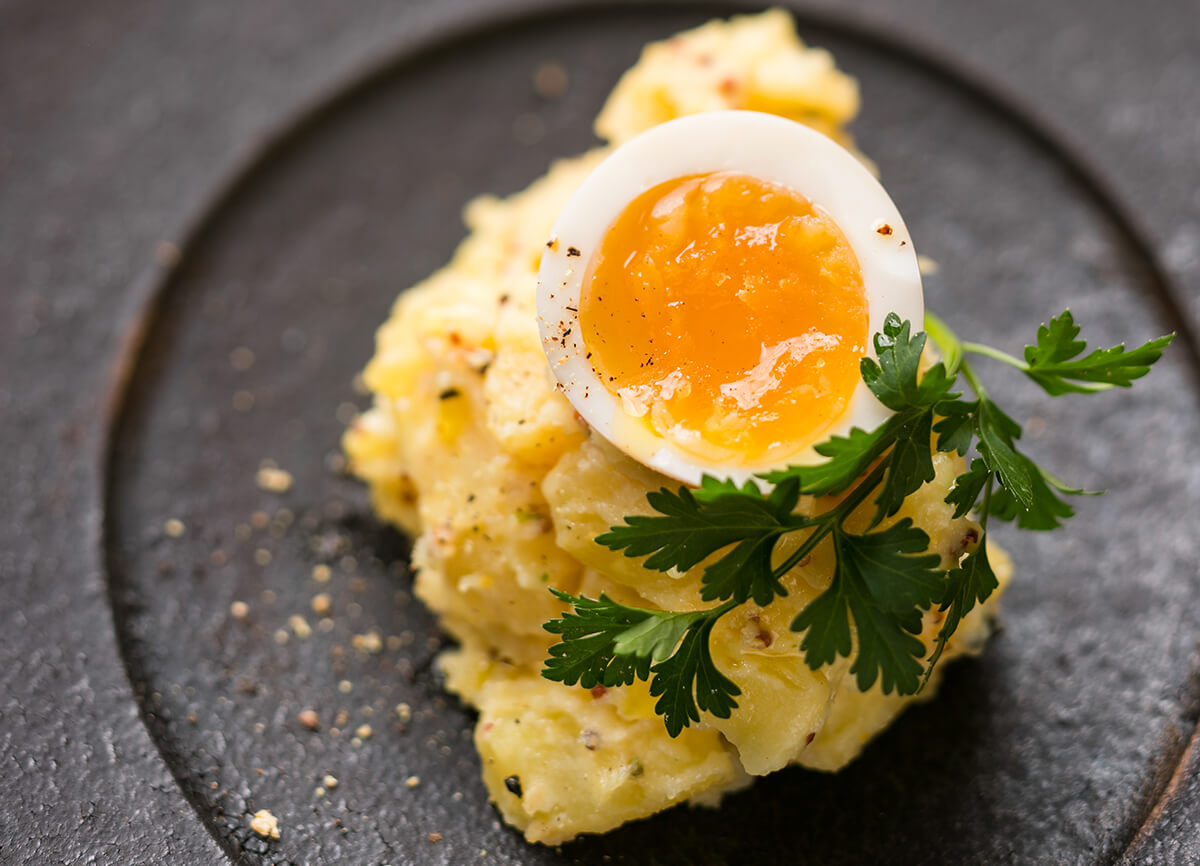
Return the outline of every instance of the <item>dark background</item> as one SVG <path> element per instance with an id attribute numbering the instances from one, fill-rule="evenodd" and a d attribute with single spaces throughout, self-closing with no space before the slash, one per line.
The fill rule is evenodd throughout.
<path id="1" fill-rule="evenodd" d="M 0 863 L 217 863 L 224 857 L 185 800 L 140 720 L 114 636 L 100 551 L 102 436 L 119 350 L 155 282 L 165 241 L 179 240 L 216 189 L 263 139 L 323 92 L 333 92 L 365 65 L 495 9 L 536 8 L 536 4 L 452 0 L 418 3 L 209 0 L 192 4 L 137 2 L 71 3 L 0 1 L 0 302 L 0 576 L 6 593 L 0 611 Z M 800 5 L 858 19 L 951 58 L 1031 101 L 1034 114 L 1064 137 L 1111 186 L 1153 243 L 1160 263 L 1182 290 L 1180 300 L 1192 328 L 1200 327 L 1200 14 L 1194 2 L 957 2 L 953 0 L 861 0 Z M 1190 749 L 1128 856 L 1135 862 L 1195 862 L 1200 828 L 1200 756 Z"/>

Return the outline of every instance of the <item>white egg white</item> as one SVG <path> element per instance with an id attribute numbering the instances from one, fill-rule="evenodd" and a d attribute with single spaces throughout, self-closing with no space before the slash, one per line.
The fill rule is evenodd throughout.
<path id="1" fill-rule="evenodd" d="M 879 333 L 889 311 L 921 328 L 924 312 L 921 277 L 913 244 L 899 212 L 881 184 L 853 154 L 819 132 L 778 116 L 746 111 L 721 111 L 683 117 L 653 128 L 617 149 L 594 170 L 570 199 L 555 224 L 540 265 L 538 293 L 539 328 L 550 367 L 564 394 L 597 433 L 642 464 L 688 484 L 698 484 L 704 474 L 741 481 L 772 469 L 821 461 L 812 446 L 769 461 L 708 462 L 656 433 L 624 410 L 621 399 L 604 387 L 587 356 L 579 321 L 581 291 L 591 257 L 598 251 L 609 228 L 632 200 L 657 184 L 682 176 L 721 171 L 743 173 L 793 189 L 824 210 L 840 227 L 858 259 L 869 310 L 869 334 Z M 846 434 L 854 426 L 871 430 L 891 414 L 860 380 L 845 411 L 822 438 Z"/>

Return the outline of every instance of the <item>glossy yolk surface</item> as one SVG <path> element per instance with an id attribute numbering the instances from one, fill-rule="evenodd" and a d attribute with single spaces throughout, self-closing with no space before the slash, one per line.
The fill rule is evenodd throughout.
<path id="1" fill-rule="evenodd" d="M 743 174 L 722 172 L 677 178 L 652 187 L 629 204 L 608 231 L 584 281 L 579 312 L 584 342 L 601 381 L 622 400 L 626 412 L 690 452 L 708 459 L 755 461 L 785 457 L 813 443 L 845 410 L 859 379 L 859 360 L 865 353 L 868 335 L 868 306 L 857 258 L 839 227 L 821 210 L 790 189 Z"/>

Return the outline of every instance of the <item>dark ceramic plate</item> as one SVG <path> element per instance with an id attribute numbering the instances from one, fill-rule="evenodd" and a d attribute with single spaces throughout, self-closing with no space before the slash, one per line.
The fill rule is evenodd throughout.
<path id="1" fill-rule="evenodd" d="M 463 235 L 459 210 L 472 195 L 520 190 L 553 159 L 592 145 L 591 122 L 604 96 L 644 43 L 703 21 L 718 8 L 621 8 L 540 15 L 466 30 L 370 72 L 269 146 L 208 213 L 164 281 L 113 432 L 105 539 L 112 600 L 124 655 L 151 732 L 197 812 L 232 857 L 244 863 L 622 863 L 1111 862 L 1136 841 L 1196 724 L 1197 571 L 1200 476 L 1185 455 L 1200 433 L 1188 348 L 1179 346 L 1135 392 L 1051 401 L 997 370 L 997 395 L 1028 423 L 1028 447 L 1070 481 L 1114 492 L 1078 503 L 1079 516 L 1059 534 L 1003 537 L 1018 566 L 999 634 L 981 659 L 954 664 L 937 699 L 911 710 L 836 777 L 789 769 L 728 800 L 719 813 L 678 810 L 558 849 L 532 847 L 500 824 L 483 791 L 470 738 L 472 714 L 444 695 L 430 661 L 443 642 L 427 613 L 410 597 L 406 539 L 375 521 L 359 485 L 337 473 L 338 435 L 362 399 L 351 386 L 396 293 L 441 265 Z M 864 109 L 855 131 L 905 215 L 919 248 L 942 266 L 926 283 L 930 305 L 971 336 L 1015 351 L 1039 322 L 1069 305 L 1095 339 L 1139 341 L 1175 326 L 1170 294 L 1115 208 L 1078 167 L 1020 112 L 921 53 L 838 22 L 801 19 L 803 37 L 825 47 L 863 84 Z M 570 84 L 558 98 L 539 96 L 531 79 L 544 60 L 564 64 Z M 267 493 L 254 482 L 262 461 L 272 459 L 295 477 L 287 493 Z M 269 844 L 249 831 L 249 816 L 260 808 L 279 816 L 282 838 Z M 332 631 L 319 630 L 309 602 L 318 591 L 332 596 Z M 319 713 L 323 729 L 311 733 L 296 718 L 307 707 Z M 354 647 L 354 636 L 376 631 L 382 651 Z M 315 628 L 305 641 L 288 624 L 295 614 Z M 315 564 L 331 565 L 332 579 L 322 586 L 310 576 Z M 248 616 L 230 616 L 233 601 L 247 602 Z M 393 709 L 403 701 L 413 710 L 407 723 Z M 340 782 L 316 795 L 326 773 Z"/>

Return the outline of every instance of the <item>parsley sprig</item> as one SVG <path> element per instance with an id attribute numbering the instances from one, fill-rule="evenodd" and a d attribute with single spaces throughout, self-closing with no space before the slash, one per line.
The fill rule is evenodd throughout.
<path id="1" fill-rule="evenodd" d="M 542 676 L 571 685 L 612 687 L 646 679 L 671 737 L 707 713 L 726 719 L 736 707 L 740 688 L 717 668 L 708 646 L 712 628 L 723 615 L 749 601 L 763 608 L 788 593 L 782 579 L 821 544 L 831 545 L 835 563 L 830 585 L 798 613 L 789 627 L 803 636 L 798 647 L 812 670 L 853 655 L 850 671 L 862 691 L 879 682 L 884 693 L 914 694 L 924 686 L 961 620 L 999 586 L 987 554 L 987 522 L 992 517 L 1032 530 L 1053 530 L 1074 513 L 1063 497 L 1086 493 L 1064 484 L 1019 449 L 1021 429 L 989 396 L 968 356 L 985 356 L 1017 368 L 1051 396 L 1128 387 L 1157 361 L 1174 336 L 1164 336 L 1129 351 L 1122 345 L 1088 352 L 1069 310 L 1040 327 L 1023 360 L 993 348 L 960 340 L 941 320 L 928 313 L 924 332 L 912 333 L 911 324 L 891 313 L 874 339 L 876 358 L 863 358 L 860 372 L 869 389 L 894 414 L 871 432 L 857 428 L 815 447 L 824 462 L 762 474 L 768 493 L 751 481 L 741 485 L 705 476 L 698 488 L 663 488 L 646 495 L 654 514 L 629 516 L 595 541 L 643 562 L 647 569 L 685 571 L 705 562 L 699 600 L 717 605 L 681 612 L 639 608 L 552 590 L 571 610 L 543 626 L 561 640 L 551 647 Z M 899 511 L 906 497 L 934 478 L 933 452 L 966 454 L 977 453 L 945 497 L 957 518 L 975 512 L 983 530 L 975 547 L 950 568 L 944 568 L 927 535 L 908 518 L 881 525 Z M 921 638 L 925 613 L 935 607 L 945 614 L 930 654 Z M 870 498 L 875 510 L 865 532 L 849 529 L 846 519 Z M 927 334 L 936 342 L 943 360 L 920 372 Z M 777 563 L 776 549 L 780 538 L 801 532 L 800 545 Z M 828 508 L 811 514 L 796 511 L 802 494 Z M 960 375 L 972 396 L 956 391 Z"/>

